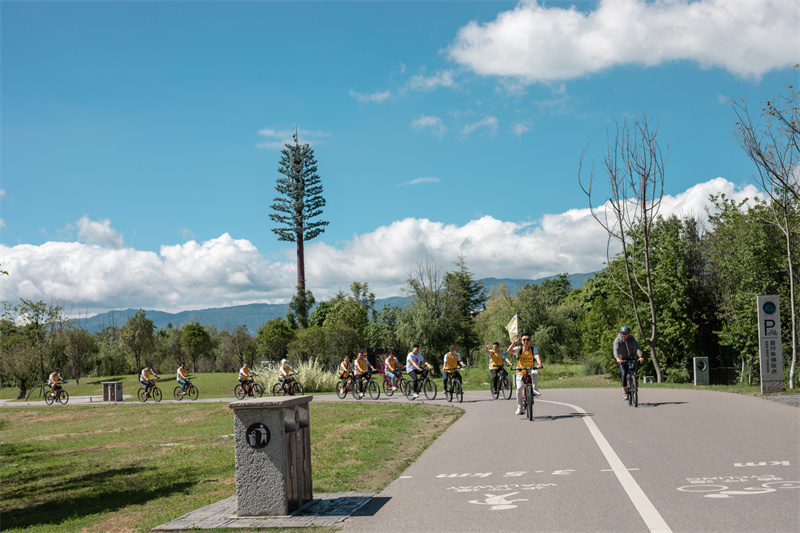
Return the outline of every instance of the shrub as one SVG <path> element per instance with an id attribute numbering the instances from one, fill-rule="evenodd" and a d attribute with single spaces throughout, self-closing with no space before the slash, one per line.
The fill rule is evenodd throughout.
<path id="1" fill-rule="evenodd" d="M 333 392 L 338 381 L 338 375 L 330 371 L 316 357 L 308 361 L 293 365 L 293 367 L 298 373 L 296 378 L 302 385 L 305 393 L 324 392 Z M 267 367 L 260 367 L 255 370 L 259 374 L 256 378 L 256 381 L 261 384 L 265 391 L 271 391 L 273 385 L 278 382 L 279 374 L 279 366 L 278 364 Z"/>

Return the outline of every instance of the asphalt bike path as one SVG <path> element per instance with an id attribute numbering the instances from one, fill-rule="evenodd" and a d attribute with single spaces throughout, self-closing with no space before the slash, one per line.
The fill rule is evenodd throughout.
<path id="1" fill-rule="evenodd" d="M 628 407 L 619 389 L 547 389 L 543 383 L 543 396 L 535 401 L 535 421 L 515 415 L 516 399 L 491 401 L 488 392 L 467 391 L 460 405 L 466 413 L 439 438 L 396 480 L 346 523 L 343 532 L 369 532 L 388 527 L 417 531 L 551 531 L 645 532 L 649 531 L 796 532 L 800 529 L 800 409 L 741 395 L 679 389 L 641 389 L 639 408 Z M 433 403 L 446 404 L 440 395 Z M 388 401 L 409 401 L 395 397 Z"/>

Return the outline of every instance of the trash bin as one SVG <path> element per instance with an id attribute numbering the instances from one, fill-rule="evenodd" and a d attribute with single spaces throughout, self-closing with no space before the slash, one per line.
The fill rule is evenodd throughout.
<path id="1" fill-rule="evenodd" d="M 234 425 L 238 516 L 286 516 L 313 498 L 312 485 L 309 406 L 313 396 L 307 396 L 255 398 L 229 403 L 234 412 Z"/>
<path id="2" fill-rule="evenodd" d="M 103 401 L 116 401 L 120 402 L 123 401 L 123 393 L 122 382 L 117 381 L 115 382 L 101 382 L 103 389 Z"/>

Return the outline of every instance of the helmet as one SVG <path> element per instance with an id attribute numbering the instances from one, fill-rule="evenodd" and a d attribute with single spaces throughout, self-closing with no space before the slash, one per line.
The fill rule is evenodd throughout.
<path id="1" fill-rule="evenodd" d="M 284 365 L 289 363 L 288 359 L 285 358 L 281 360 L 281 364 Z"/>
<path id="2" fill-rule="evenodd" d="M 630 333 L 631 331 L 630 327 L 626 326 L 622 326 L 620 330 L 620 333 Z"/>

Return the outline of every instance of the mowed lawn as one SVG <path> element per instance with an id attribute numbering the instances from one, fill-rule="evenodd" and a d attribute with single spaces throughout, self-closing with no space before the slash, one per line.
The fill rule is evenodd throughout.
<path id="1" fill-rule="evenodd" d="M 203 506 L 235 494 L 235 466 L 232 412 L 225 403 L 196 403 L 147 404 L 127 403 L 111 405 L 75 405 L 29 408 L 5 408 L 0 411 L 0 528 L 4 531 L 73 531 L 124 532 L 145 531 Z M 412 404 L 310 403 L 314 492 L 352 491 L 378 491 L 387 485 L 463 412 L 455 407 Z"/>

